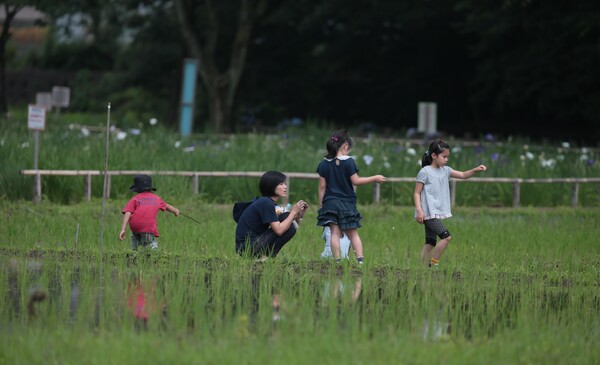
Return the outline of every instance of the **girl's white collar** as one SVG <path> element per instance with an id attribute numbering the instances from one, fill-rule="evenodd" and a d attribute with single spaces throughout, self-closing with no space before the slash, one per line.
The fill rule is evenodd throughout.
<path id="1" fill-rule="evenodd" d="M 324 158 L 326 161 L 331 162 L 335 160 L 336 159 L 341 160 L 343 160 L 341 161 L 346 160 L 351 158 L 351 156 L 347 155 L 341 155 L 343 156 L 339 156 L 333 159 Z"/>

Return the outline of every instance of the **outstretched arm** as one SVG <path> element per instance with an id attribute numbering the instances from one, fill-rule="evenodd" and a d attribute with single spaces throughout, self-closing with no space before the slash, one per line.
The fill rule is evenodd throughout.
<path id="1" fill-rule="evenodd" d="M 454 170 L 452 171 L 451 176 L 451 177 L 461 179 L 468 179 L 475 175 L 475 173 L 479 172 L 484 171 L 487 169 L 485 165 L 480 165 L 478 166 L 465 172 Z"/>
<path id="2" fill-rule="evenodd" d="M 350 177 L 352 184 L 356 186 L 361 185 L 369 184 L 374 182 L 381 183 L 385 182 L 385 177 L 382 175 L 375 175 L 368 177 L 361 177 L 356 173 Z"/>
<path id="3" fill-rule="evenodd" d="M 167 204 L 166 207 L 166 211 L 167 211 L 177 216 L 179 215 L 179 209 L 178 209 L 174 207 L 169 204 Z"/>
<path id="4" fill-rule="evenodd" d="M 131 216 L 131 212 L 126 212 L 124 215 L 121 231 L 120 230 L 119 238 L 121 241 L 124 240 L 127 225 Z"/>

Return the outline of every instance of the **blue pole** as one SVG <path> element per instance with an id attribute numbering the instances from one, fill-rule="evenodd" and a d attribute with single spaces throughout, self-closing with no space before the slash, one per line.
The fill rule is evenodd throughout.
<path id="1" fill-rule="evenodd" d="M 194 102 L 196 85 L 198 61 L 195 59 L 184 59 L 183 76 L 180 107 L 180 132 L 181 136 L 188 136 L 191 134 L 193 122 Z"/>

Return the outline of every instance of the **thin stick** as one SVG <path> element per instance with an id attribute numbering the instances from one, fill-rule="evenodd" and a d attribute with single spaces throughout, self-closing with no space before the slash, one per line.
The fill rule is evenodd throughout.
<path id="1" fill-rule="evenodd" d="M 100 243 L 99 247 L 100 259 L 100 264 L 102 268 L 102 256 L 103 238 L 103 234 L 105 218 L 105 208 L 107 196 L 108 174 L 109 148 L 110 119 L 111 104 L 108 102 L 107 109 L 107 122 L 106 129 L 105 150 L 104 173 L 104 180 L 102 202 L 101 224 L 100 237 Z"/>
<path id="2" fill-rule="evenodd" d="M 199 221 L 187 215 L 180 212 L 179 214 L 185 217 L 190 219 L 199 224 L 202 224 Z"/>
<path id="3" fill-rule="evenodd" d="M 98 297 L 96 305 L 97 309 L 97 324 L 100 325 L 100 318 L 102 311 L 103 283 L 103 255 L 102 251 L 103 243 L 103 237 L 105 217 L 105 210 L 107 195 L 108 178 L 109 144 L 110 122 L 110 115 L 111 105 L 109 101 L 107 108 L 107 122 L 106 129 L 105 150 L 104 173 L 103 195 L 102 200 L 101 226 L 100 233 L 99 254 L 100 266 L 99 270 L 100 276 L 100 284 Z"/>

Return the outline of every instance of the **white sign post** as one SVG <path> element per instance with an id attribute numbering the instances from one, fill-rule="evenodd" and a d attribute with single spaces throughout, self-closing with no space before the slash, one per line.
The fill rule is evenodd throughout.
<path id="1" fill-rule="evenodd" d="M 427 136 L 437 132 L 437 103 L 431 102 L 418 102 L 418 131 L 423 133 Z"/>
<path id="2" fill-rule="evenodd" d="M 56 116 L 60 115 L 60 109 L 68 107 L 70 103 L 70 87 L 54 86 L 51 93 L 52 103 L 53 106 L 56 107 Z"/>
<path id="3" fill-rule="evenodd" d="M 34 138 L 34 170 L 38 170 L 38 164 L 39 144 L 39 130 L 45 130 L 45 123 L 46 109 L 44 106 L 36 105 L 29 105 L 28 114 L 28 128 L 33 130 Z M 34 202 L 40 202 L 41 198 L 41 177 L 38 171 L 35 180 Z"/>

